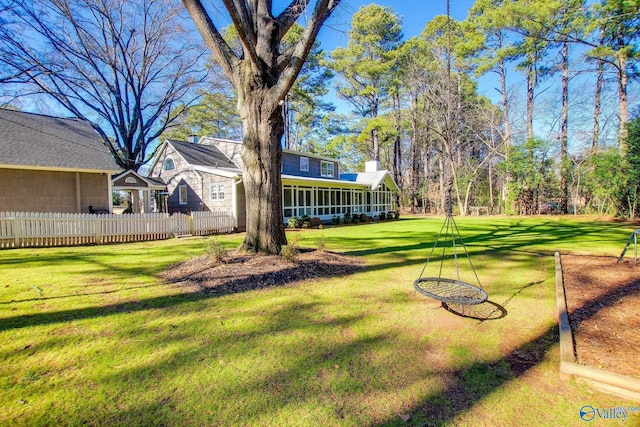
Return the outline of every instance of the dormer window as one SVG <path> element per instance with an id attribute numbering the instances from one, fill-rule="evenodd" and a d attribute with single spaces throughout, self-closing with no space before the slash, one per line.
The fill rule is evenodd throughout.
<path id="1" fill-rule="evenodd" d="M 308 172 L 309 170 L 309 158 L 307 157 L 300 157 L 300 171 Z"/>
<path id="2" fill-rule="evenodd" d="M 321 161 L 321 176 L 324 177 L 333 178 L 334 176 L 334 163 L 332 162 L 325 161 Z"/>
<path id="3" fill-rule="evenodd" d="M 175 170 L 175 164 L 174 160 L 170 157 L 166 158 L 163 164 L 163 170 L 167 171 L 174 170 Z"/>

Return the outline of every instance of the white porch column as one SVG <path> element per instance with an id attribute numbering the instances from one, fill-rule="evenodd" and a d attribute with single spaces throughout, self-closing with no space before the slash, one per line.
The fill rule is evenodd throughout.
<path id="1" fill-rule="evenodd" d="M 143 212 L 145 213 L 149 213 L 151 212 L 150 199 L 150 190 L 146 189 L 148 190 L 142 190 L 143 198 Z"/>
<path id="2" fill-rule="evenodd" d="M 238 178 L 233 178 L 232 181 L 232 213 L 237 222 L 238 216 L 238 208 L 237 203 L 238 205 L 237 196 L 237 187 L 240 181 Z"/>
<path id="3" fill-rule="evenodd" d="M 133 199 L 132 213 L 140 213 L 140 197 L 139 192 L 138 190 L 134 190 L 132 191 Z"/>

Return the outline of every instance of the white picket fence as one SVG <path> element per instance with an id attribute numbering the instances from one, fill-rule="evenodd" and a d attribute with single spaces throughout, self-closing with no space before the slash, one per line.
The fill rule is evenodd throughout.
<path id="1" fill-rule="evenodd" d="M 91 214 L 0 212 L 0 249 L 10 248 L 50 246 L 64 246 L 129 242 L 165 239 L 174 236 L 195 235 L 199 236 L 211 234 L 231 232 L 237 227 L 237 221 L 231 212 L 223 211 L 214 212 L 194 212 L 190 215 L 154 213 L 150 214 Z"/>

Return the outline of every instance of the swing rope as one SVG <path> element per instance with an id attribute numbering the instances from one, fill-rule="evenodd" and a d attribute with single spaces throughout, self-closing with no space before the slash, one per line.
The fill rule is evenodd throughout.
<path id="1" fill-rule="evenodd" d="M 452 304 L 458 304 L 469 305 L 480 304 L 486 301 L 488 297 L 487 293 L 483 289 L 476 271 L 473 265 L 469 254 L 461 238 L 459 230 L 452 216 L 448 215 L 438 235 L 427 260 L 423 267 L 419 277 L 414 283 L 415 290 L 431 298 Z M 472 285 L 461 280 L 460 271 L 461 268 L 459 260 L 459 246 L 462 246 L 464 256 L 466 256 L 478 286 Z M 444 237 L 440 264 L 437 277 L 429 276 L 424 276 L 425 273 L 437 246 Z M 447 243 L 449 238 L 451 238 L 451 246 L 453 250 L 453 257 L 455 269 L 455 279 L 442 277 L 446 255 Z M 456 239 L 459 239 L 460 245 L 456 245 Z"/>
<path id="2" fill-rule="evenodd" d="M 445 202 L 446 218 L 436 238 L 435 242 L 418 278 L 414 283 L 415 290 L 429 297 L 446 303 L 453 304 L 471 305 L 480 304 L 486 301 L 488 296 L 481 284 L 476 270 L 472 262 L 468 251 L 452 214 L 451 194 L 452 180 L 447 180 L 448 187 Z M 440 264 L 437 277 L 424 276 L 426 270 L 437 246 L 444 235 Z M 459 246 L 463 247 L 461 254 L 467 258 L 477 286 L 461 281 L 459 257 Z M 444 264 L 446 258 L 447 242 L 449 237 L 453 254 L 453 261 L 455 269 L 455 279 L 442 277 Z M 455 244 L 459 241 L 460 245 Z"/>

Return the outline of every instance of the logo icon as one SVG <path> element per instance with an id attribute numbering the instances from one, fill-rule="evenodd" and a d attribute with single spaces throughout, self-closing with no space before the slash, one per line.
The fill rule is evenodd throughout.
<path id="1" fill-rule="evenodd" d="M 592 406 L 586 405 L 587 406 L 583 406 L 580 410 L 580 418 L 584 421 L 588 422 L 593 420 L 595 418 L 596 412 L 596 411 Z"/>

